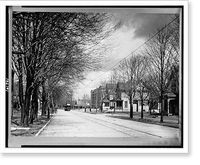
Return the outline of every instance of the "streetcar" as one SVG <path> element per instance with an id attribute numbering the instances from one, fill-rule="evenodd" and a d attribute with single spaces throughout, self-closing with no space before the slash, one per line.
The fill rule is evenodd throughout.
<path id="1" fill-rule="evenodd" d="M 71 105 L 70 104 L 66 104 L 64 107 L 65 112 L 66 111 L 70 111 L 71 109 Z"/>

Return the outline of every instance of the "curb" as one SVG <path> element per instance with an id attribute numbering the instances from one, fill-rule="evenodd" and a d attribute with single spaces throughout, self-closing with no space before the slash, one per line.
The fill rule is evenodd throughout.
<path id="1" fill-rule="evenodd" d="M 56 115 L 53 115 L 49 121 L 41 128 L 35 136 L 36 138 L 43 130 L 50 122 L 54 117 Z"/>

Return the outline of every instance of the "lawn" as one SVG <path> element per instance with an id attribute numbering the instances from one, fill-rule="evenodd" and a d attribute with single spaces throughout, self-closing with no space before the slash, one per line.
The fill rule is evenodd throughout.
<path id="1" fill-rule="evenodd" d="M 34 121 L 33 124 L 29 124 L 29 127 L 24 127 L 20 126 L 20 120 L 21 112 L 19 111 L 14 110 L 13 119 L 12 117 L 11 124 L 11 136 L 22 136 L 24 137 L 35 136 L 40 129 L 51 119 L 47 119 L 47 116 L 41 116 L 39 112 L 38 119 L 38 121 Z"/>
<path id="2" fill-rule="evenodd" d="M 143 112 L 143 119 L 141 119 L 141 113 L 139 112 L 134 112 L 133 115 L 133 119 L 130 119 L 129 114 L 131 112 L 117 112 L 112 115 L 112 114 L 107 115 L 110 117 L 117 118 L 118 118 L 122 119 L 135 121 L 139 122 L 143 122 L 145 123 L 161 125 L 170 127 L 179 128 L 179 125 L 178 116 L 172 115 L 174 116 L 163 116 L 163 120 L 162 124 L 160 121 L 160 117 L 159 115 L 155 115 L 154 113 L 154 115 L 147 112 Z"/>

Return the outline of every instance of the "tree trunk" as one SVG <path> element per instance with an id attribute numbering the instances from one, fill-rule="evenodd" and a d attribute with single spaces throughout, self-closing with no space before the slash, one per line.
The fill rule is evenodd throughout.
<path id="1" fill-rule="evenodd" d="M 47 103 L 47 119 L 51 118 L 50 117 L 50 112 L 51 108 L 50 97 L 48 93 L 48 97 L 46 98 L 48 98 Z"/>
<path id="2" fill-rule="evenodd" d="M 19 75 L 19 80 L 18 84 L 19 92 L 19 101 L 21 113 L 21 122 L 20 120 L 21 125 L 24 125 L 24 116 L 25 118 L 24 113 L 25 113 L 24 110 L 24 101 L 23 86 L 23 79 L 22 75 Z"/>
<path id="3" fill-rule="evenodd" d="M 115 108 L 116 104 L 114 102 L 114 109 L 113 113 L 115 113 Z"/>
<path id="4" fill-rule="evenodd" d="M 148 106 L 149 104 L 149 110 L 150 116 L 152 114 L 151 110 L 152 108 L 152 104 L 153 104 L 150 100 Z"/>
<path id="5" fill-rule="evenodd" d="M 27 82 L 26 86 L 25 101 L 25 107 L 24 105 L 25 115 L 24 113 L 25 117 L 24 122 L 24 126 L 29 126 L 29 114 L 31 99 L 31 95 L 32 91 L 31 82 L 32 82 L 29 77 L 27 73 Z"/>
<path id="6" fill-rule="evenodd" d="M 48 106 L 47 118 L 49 119 L 50 117 L 50 107 Z"/>
<path id="7" fill-rule="evenodd" d="M 160 118 L 160 122 L 163 123 L 163 103 L 161 101 L 161 105 Z M 162 101 L 163 101 L 163 100 L 162 99 Z"/>
<path id="8" fill-rule="evenodd" d="M 163 122 L 163 108 L 165 108 L 163 107 L 163 86 L 161 85 L 161 98 L 160 98 L 160 103 L 161 103 L 161 112 L 160 112 L 160 115 L 161 115 L 160 121 L 162 123 Z M 161 81 L 162 81 L 162 76 L 161 76 Z M 162 83 L 161 84 L 162 84 Z"/>
<path id="9" fill-rule="evenodd" d="M 33 91 L 32 100 L 31 112 L 30 117 L 30 123 L 32 124 L 34 120 L 38 121 L 38 87 L 36 86 Z"/>
<path id="10" fill-rule="evenodd" d="M 18 83 L 19 95 L 18 93 L 19 97 L 19 102 L 21 113 L 21 119 L 20 123 L 23 127 L 24 123 L 25 114 L 24 103 L 24 96 L 23 81 L 23 76 L 22 61 L 22 56 L 18 56 L 18 60 L 17 60 L 19 67 L 19 74 L 18 79 L 19 79 Z"/>
<path id="11" fill-rule="evenodd" d="M 55 113 L 55 107 L 52 95 L 51 97 L 51 101 L 52 109 L 52 113 Z"/>
<path id="12" fill-rule="evenodd" d="M 33 124 L 34 117 L 33 114 L 33 108 L 34 110 L 33 103 L 33 99 L 31 103 L 30 113 L 29 124 Z"/>
<path id="13" fill-rule="evenodd" d="M 143 119 L 143 98 L 141 98 L 141 119 Z"/>
<path id="14" fill-rule="evenodd" d="M 44 83 L 42 85 L 42 116 L 46 115 L 47 101 L 46 93 Z"/>
<path id="15" fill-rule="evenodd" d="M 35 122 L 36 121 L 38 121 L 38 94 L 37 97 L 37 101 L 35 98 L 35 103 L 34 104 L 35 106 L 33 112 Z"/>
<path id="16" fill-rule="evenodd" d="M 142 86 L 142 90 L 141 93 L 142 91 L 141 96 L 141 119 L 143 119 L 143 88 Z"/>
<path id="17" fill-rule="evenodd" d="M 137 113 L 139 108 L 138 105 L 138 101 L 137 99 L 136 108 Z"/>
<path id="18" fill-rule="evenodd" d="M 164 68 L 164 61 L 163 63 L 164 57 L 163 45 L 162 44 L 160 50 L 161 48 L 161 61 L 160 70 L 161 68 L 160 72 L 161 70 L 160 74 L 161 74 L 160 76 L 161 80 L 160 85 L 161 99 L 160 97 L 161 105 L 161 116 L 160 121 L 162 124 L 163 120 L 163 81 L 164 71 L 163 66 Z"/>
<path id="19" fill-rule="evenodd" d="M 24 118 L 25 116 L 24 121 L 24 126 L 27 126 L 25 127 L 29 126 L 29 115 L 30 105 L 31 93 L 29 92 L 27 92 L 25 100 L 25 104 L 24 111 L 25 109 Z"/>
<path id="20" fill-rule="evenodd" d="M 51 97 L 49 93 L 47 93 L 47 116 L 48 120 L 50 117 L 51 103 L 50 97 Z"/>
<path id="21" fill-rule="evenodd" d="M 35 88 L 37 89 L 34 89 L 33 97 L 34 101 L 33 100 L 34 104 L 34 106 L 33 113 L 35 122 L 36 121 L 38 121 L 38 87 Z"/>
<path id="22" fill-rule="evenodd" d="M 133 109 L 132 100 L 132 96 L 128 96 L 130 97 L 130 117 L 132 120 L 133 116 Z"/>
<path id="23" fill-rule="evenodd" d="M 46 115 L 47 103 L 46 97 L 43 97 L 42 100 L 42 114 L 40 115 L 45 116 Z"/>

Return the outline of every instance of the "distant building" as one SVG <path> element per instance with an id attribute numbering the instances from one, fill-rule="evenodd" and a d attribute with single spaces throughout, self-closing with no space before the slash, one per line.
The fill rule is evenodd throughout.
<path id="1" fill-rule="evenodd" d="M 129 86 L 128 83 L 124 83 L 118 82 L 117 84 L 113 84 L 109 83 L 104 86 L 100 86 L 97 88 L 93 90 L 91 90 L 91 100 L 90 104 L 91 108 L 96 108 L 103 111 L 113 110 L 130 111 L 130 105 L 129 96 L 127 95 Z M 155 100 L 154 104 L 152 104 L 151 92 L 149 91 L 141 84 L 142 85 L 138 85 L 134 94 L 133 101 L 132 106 L 133 104 L 133 111 L 136 112 L 141 112 L 142 106 L 143 106 L 143 111 L 149 112 L 151 108 L 151 110 L 155 110 L 160 111 L 161 107 L 159 101 Z M 168 93 L 165 93 L 163 102 L 164 114 L 168 114 L 177 115 L 179 114 L 179 95 L 178 90 L 172 90 L 174 88 L 176 87 L 178 89 L 178 85 L 174 83 L 173 85 L 172 81 L 170 82 L 170 86 L 171 90 Z M 143 105 L 142 104 L 143 101 Z"/>
<path id="2" fill-rule="evenodd" d="M 75 108 L 80 109 L 87 107 L 88 109 L 90 106 L 90 101 L 86 101 L 82 99 L 79 99 L 75 101 L 74 106 Z"/>
<path id="3" fill-rule="evenodd" d="M 127 90 L 128 86 L 127 83 L 122 83 L 118 82 L 117 84 L 106 84 L 105 87 L 100 86 L 100 87 L 95 89 L 91 91 L 91 107 L 94 108 L 98 108 L 104 111 L 111 110 L 113 110 L 130 111 L 130 106 L 129 97 L 127 94 Z M 133 99 L 133 111 L 137 111 L 140 112 L 141 110 L 141 102 L 139 92 L 139 88 L 136 92 L 135 96 Z M 143 110 L 148 111 L 149 111 L 148 99 L 150 98 L 147 95 L 147 91 L 144 90 L 143 93 L 145 99 L 143 101 Z"/>
<path id="4" fill-rule="evenodd" d="M 104 98 L 105 92 L 105 87 L 103 86 L 99 86 L 99 87 L 93 90 L 91 90 L 91 101 L 90 105 L 91 103 L 91 108 L 96 108 L 100 109 L 102 105 L 102 99 Z"/>

